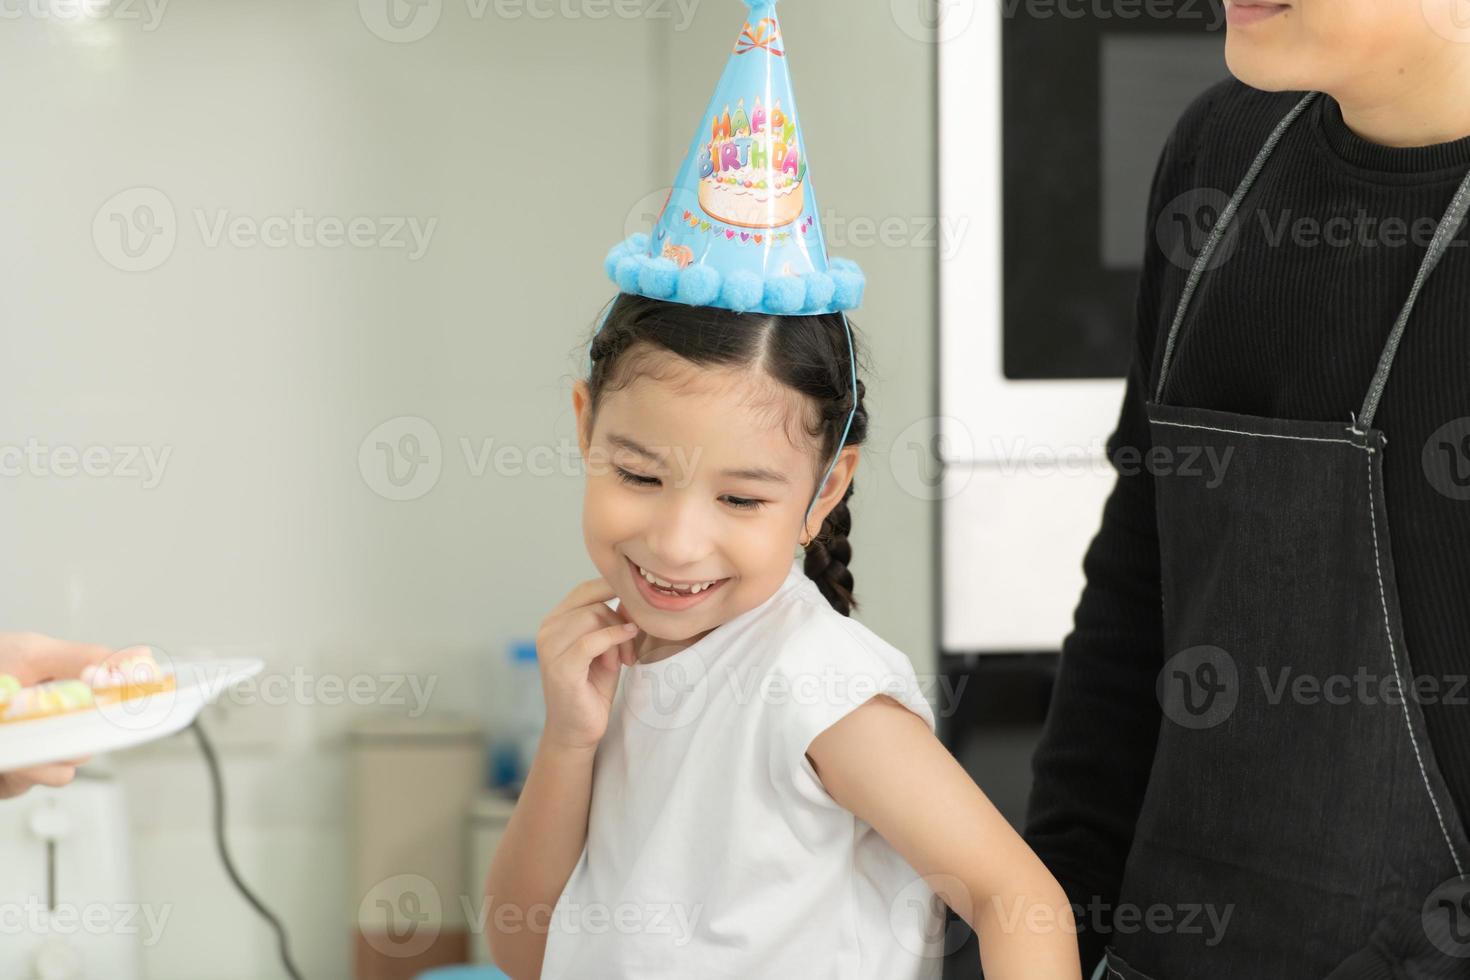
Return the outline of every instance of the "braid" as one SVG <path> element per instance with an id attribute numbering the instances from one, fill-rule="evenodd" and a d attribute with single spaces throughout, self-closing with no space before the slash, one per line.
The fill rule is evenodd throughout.
<path id="1" fill-rule="evenodd" d="M 803 567 L 805 574 L 814 581 L 833 608 L 848 617 L 859 605 L 854 596 L 854 579 L 850 569 L 852 551 L 849 536 L 853 524 L 848 502 L 855 490 L 855 480 L 851 480 L 841 499 L 826 516 L 816 537 L 807 544 Z M 831 447 L 825 455 L 833 453 L 851 411 L 852 417 L 845 446 L 861 445 L 866 440 L 868 416 L 864 405 L 865 385 L 861 378 L 856 381 L 856 407 L 854 412 L 852 381 L 846 355 L 846 341 L 842 340 L 843 356 L 832 364 L 832 390 L 843 393 L 827 403 L 823 411 L 823 425 L 828 434 Z"/>
<path id="2" fill-rule="evenodd" d="M 846 617 L 859 605 L 853 596 L 854 578 L 848 566 L 853 555 L 848 537 L 851 528 L 851 517 L 847 502 L 854 490 L 854 483 L 850 482 L 842 499 L 827 515 L 817 536 L 807 545 L 803 566 L 805 574 L 813 580 L 832 606 Z"/>

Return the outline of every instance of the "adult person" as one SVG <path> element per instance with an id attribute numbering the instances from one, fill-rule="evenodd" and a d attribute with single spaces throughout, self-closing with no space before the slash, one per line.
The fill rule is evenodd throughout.
<path id="1" fill-rule="evenodd" d="M 26 686 L 54 679 L 79 677 L 86 665 L 100 663 L 114 652 L 110 649 L 100 645 L 71 642 L 36 633 L 0 633 L 0 673 L 11 674 Z M 76 769 L 91 757 L 78 759 L 66 760 L 12 772 L 0 772 L 0 800 L 16 797 L 37 785 L 56 787 L 67 785 L 75 777 Z M 0 738 L 4 738 L 4 729 L 0 727 Z"/>
<path id="2" fill-rule="evenodd" d="M 1455 0 L 1227 2 L 1226 61 L 1233 76 L 1199 96 L 1176 123 L 1155 170 L 1146 225 L 1150 242 L 1138 290 L 1136 351 L 1109 453 L 1119 476 L 1084 562 L 1087 580 L 1064 651 L 1034 770 L 1025 837 L 1069 893 L 1079 925 L 1084 971 L 1105 955 L 1108 978 L 1285 980 L 1469 976 L 1470 720 L 1463 683 L 1470 668 L 1470 264 L 1462 222 L 1470 191 L 1470 38 L 1453 18 Z M 1223 476 L 1189 459 L 1223 459 Z"/>

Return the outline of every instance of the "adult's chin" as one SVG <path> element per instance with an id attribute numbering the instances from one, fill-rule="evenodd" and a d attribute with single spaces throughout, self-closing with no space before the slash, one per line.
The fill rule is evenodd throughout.
<path id="1" fill-rule="evenodd" d="M 1300 46 L 1285 43 L 1279 39 L 1228 28 L 1223 56 L 1228 69 L 1234 77 L 1246 85 L 1261 91 L 1302 91 L 1323 89 L 1326 79 L 1311 69 L 1311 60 L 1300 51 Z"/>

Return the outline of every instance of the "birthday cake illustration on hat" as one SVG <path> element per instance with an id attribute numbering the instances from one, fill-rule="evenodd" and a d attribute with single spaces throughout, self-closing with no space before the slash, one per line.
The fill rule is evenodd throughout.
<path id="1" fill-rule="evenodd" d="M 820 314 L 855 308 L 860 303 L 865 278 L 855 262 L 828 255 L 791 80 L 785 43 L 772 0 L 744 0 L 749 10 L 714 92 L 651 231 L 633 234 L 607 252 L 605 271 L 623 292 L 687 304 L 780 314 Z"/>
<path id="2" fill-rule="evenodd" d="M 742 228 L 773 228 L 789 225 L 801 217 L 804 207 L 803 179 L 805 171 L 797 141 L 795 123 L 784 115 L 778 102 L 768 110 L 757 95 L 752 111 L 747 116 L 743 99 L 738 100 L 733 116 L 728 107 L 713 120 L 709 142 L 700 152 L 698 198 L 700 208 L 713 219 Z"/>

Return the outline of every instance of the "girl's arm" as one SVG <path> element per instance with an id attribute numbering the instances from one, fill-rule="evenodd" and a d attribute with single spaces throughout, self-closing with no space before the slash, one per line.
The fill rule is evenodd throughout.
<path id="1" fill-rule="evenodd" d="M 494 964 L 515 980 L 535 980 L 541 971 L 550 914 L 578 860 L 586 840 L 595 748 L 565 747 L 549 744 L 542 738 L 520 796 L 493 857 L 486 883 L 486 936 Z"/>
<path id="2" fill-rule="evenodd" d="M 541 973 L 551 914 L 578 861 L 586 841 L 596 748 L 606 731 L 622 665 L 634 662 L 638 632 L 621 608 L 612 611 L 605 603 L 616 593 L 601 577 L 580 583 L 543 621 L 535 639 L 546 710 L 545 726 L 519 799 L 495 852 L 485 883 L 485 931 L 494 964 L 515 980 L 537 980 Z"/>
<path id="3" fill-rule="evenodd" d="M 986 980 L 1077 980 L 1081 973 L 1076 930 L 1066 894 L 1056 880 L 933 733 L 924 720 L 888 696 L 880 693 L 829 726 L 811 742 L 806 752 L 832 799 L 874 828 L 978 934 L 981 961 Z"/>

